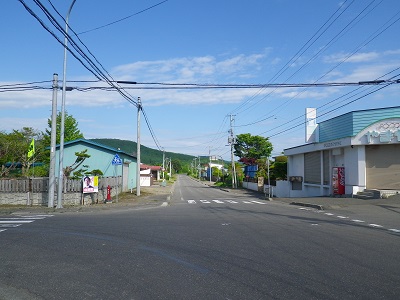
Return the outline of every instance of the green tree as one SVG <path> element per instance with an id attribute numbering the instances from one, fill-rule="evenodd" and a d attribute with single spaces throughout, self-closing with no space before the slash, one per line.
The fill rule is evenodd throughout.
<path id="1" fill-rule="evenodd" d="M 253 136 L 249 133 L 244 134 L 238 134 L 236 138 L 236 142 L 234 145 L 234 154 L 239 157 L 241 162 L 249 165 L 254 164 L 256 160 L 261 158 L 263 156 L 269 157 L 273 149 L 272 145 L 268 138 L 266 138 L 259 136 Z"/>
<path id="2" fill-rule="evenodd" d="M 72 141 L 80 138 L 84 138 L 84 136 L 81 132 L 78 127 L 78 123 L 74 117 L 66 112 L 65 111 L 64 128 L 64 142 Z M 51 127 L 52 123 L 50 118 L 48 121 L 48 129 L 46 129 L 43 135 L 44 143 L 48 148 L 51 144 Z M 61 124 L 61 112 L 58 112 L 56 119 L 56 144 L 60 144 Z"/>
<path id="3" fill-rule="evenodd" d="M 83 163 L 87 157 L 88 158 L 91 156 L 87 153 L 87 149 L 84 150 L 79 152 L 75 152 L 75 156 L 77 157 L 74 163 L 72 165 L 64 167 L 64 176 L 68 178 L 72 178 L 77 179 L 81 178 L 88 170 L 89 166 L 81 164 L 84 164 Z M 78 170 L 76 169 L 82 165 L 83 169 Z M 71 173 L 76 170 L 77 171 L 71 176 Z"/>
<path id="4" fill-rule="evenodd" d="M 180 173 L 182 170 L 182 162 L 178 159 L 172 159 L 172 167 L 175 172 L 176 173 Z"/>
<path id="5" fill-rule="evenodd" d="M 27 176 L 30 174 L 29 169 L 33 163 L 40 160 L 43 154 L 43 150 L 42 135 L 37 131 L 29 127 L 24 127 L 20 130 L 14 130 L 10 133 L 0 132 L 0 177 L 17 176 Z M 33 138 L 35 141 L 35 149 L 34 154 L 30 157 L 27 156 L 28 150 Z"/>
<path id="6" fill-rule="evenodd" d="M 287 156 L 282 155 L 280 156 L 275 157 L 275 161 L 273 162 L 272 167 L 270 171 L 272 172 L 271 177 L 273 177 L 275 179 L 286 180 L 287 178 Z"/>

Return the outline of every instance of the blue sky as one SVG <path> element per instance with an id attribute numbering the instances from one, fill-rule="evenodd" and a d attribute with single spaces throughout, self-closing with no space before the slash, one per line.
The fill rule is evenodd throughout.
<path id="1" fill-rule="evenodd" d="M 345 1 L 327 0 L 250 0 L 246 1 L 230 0 L 148 0 L 136 1 L 126 0 L 104 1 L 76 0 L 69 22 L 70 26 L 89 50 L 115 80 L 129 80 L 143 83 L 228 84 L 305 84 L 399 79 L 400 70 L 400 43 L 398 37 L 400 26 L 400 2 L 396 0 L 349 0 Z M 141 98 L 146 115 L 159 145 L 167 151 L 196 155 L 219 155 L 229 160 L 228 133 L 230 123 L 228 115 L 234 115 L 234 134 L 248 133 L 269 137 L 274 146 L 274 156 L 286 149 L 304 143 L 304 113 L 306 107 L 317 107 L 317 122 L 351 111 L 399 105 L 399 84 L 393 84 L 378 90 L 378 86 L 349 86 L 273 88 L 229 89 L 142 89 L 150 86 L 140 84 L 141 89 L 126 90 L 134 99 Z M 19 1 L 3 1 L 0 16 L 1 51 L 0 60 L 0 86 L 52 80 L 53 73 L 57 73 L 62 81 L 63 65 L 63 47 L 27 11 Z M 79 128 L 86 138 L 112 138 L 136 140 L 136 107 L 114 91 L 95 90 L 84 92 L 76 90 L 67 93 L 66 110 L 78 120 Z M 51 90 L 0 92 L 0 130 L 7 131 L 27 126 L 44 131 L 51 113 Z M 67 81 L 95 80 L 94 76 L 69 54 L 67 68 Z M 23 0 L 59 38 L 64 39 L 32 0 Z M 142 116 L 141 142 L 144 146 L 157 147 Z M 71 1 L 50 0 L 61 15 L 65 16 Z M 75 82 L 67 85 L 81 88 L 107 85 L 104 83 L 89 83 Z M 48 0 L 40 1 L 62 25 L 63 21 L 52 8 Z M 48 82 L 40 86 L 51 87 Z M 57 99 L 61 104 L 61 91 Z M 109 26 L 103 26 L 124 19 Z"/>

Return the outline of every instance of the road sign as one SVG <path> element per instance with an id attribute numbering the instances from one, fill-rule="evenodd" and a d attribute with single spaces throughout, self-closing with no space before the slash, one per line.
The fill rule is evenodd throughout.
<path id="1" fill-rule="evenodd" d="M 112 165 L 122 165 L 122 161 L 118 154 L 115 154 L 115 155 L 112 161 Z"/>

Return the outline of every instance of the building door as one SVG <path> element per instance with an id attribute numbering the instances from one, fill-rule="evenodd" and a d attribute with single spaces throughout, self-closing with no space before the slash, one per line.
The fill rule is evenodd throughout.
<path id="1" fill-rule="evenodd" d="M 124 163 L 123 166 L 123 170 L 122 179 L 123 177 L 122 189 L 123 191 L 127 191 L 128 189 L 129 171 L 129 165 L 128 163 Z"/>
<path id="2" fill-rule="evenodd" d="M 366 185 L 367 189 L 393 189 L 400 190 L 400 144 L 387 144 L 385 145 L 367 145 L 365 149 L 366 153 Z"/>

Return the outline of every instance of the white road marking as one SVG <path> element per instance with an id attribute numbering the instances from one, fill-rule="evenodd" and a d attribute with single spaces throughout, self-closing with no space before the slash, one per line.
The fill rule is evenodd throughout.
<path id="1" fill-rule="evenodd" d="M 369 224 L 369 226 L 377 228 L 380 228 L 384 226 L 376 224 L 375 224 L 371 223 L 373 224 Z"/>
<path id="2" fill-rule="evenodd" d="M 212 200 L 213 202 L 218 203 L 225 203 L 223 201 L 217 200 Z"/>
<path id="3" fill-rule="evenodd" d="M 227 200 L 225 201 L 233 204 L 237 204 L 238 202 L 231 200 Z"/>
<path id="4" fill-rule="evenodd" d="M 264 205 L 267 204 L 262 202 L 257 201 L 251 201 L 251 202 Z"/>
<path id="5" fill-rule="evenodd" d="M 33 220 L 14 220 L 4 221 L 0 220 L 1 225 L 2 224 L 15 223 L 30 223 L 35 221 Z"/>
<path id="6" fill-rule="evenodd" d="M 206 200 L 200 200 L 200 202 L 205 203 L 212 203 L 210 201 Z"/>
<path id="7" fill-rule="evenodd" d="M 332 216 L 335 214 L 329 213 L 325 213 L 325 215 Z"/>
<path id="8" fill-rule="evenodd" d="M 397 233 L 400 233 L 400 230 L 396 229 L 388 229 L 389 231 Z"/>
<path id="9" fill-rule="evenodd" d="M 363 223 L 366 222 L 358 219 L 357 219 L 352 219 L 351 221 L 359 223 Z"/>
<path id="10" fill-rule="evenodd" d="M 243 203 L 248 204 L 255 204 L 249 201 L 243 201 Z"/>
<path id="11" fill-rule="evenodd" d="M 51 217 L 55 215 L 16 215 L 16 217 L 12 218 L 0 218 L 0 228 L 15 228 L 22 225 L 27 223 L 31 223 L 37 220 L 41 220 L 46 218 L 47 217 Z M 8 229 L 0 229 L 0 232 L 6 231 Z"/>
<path id="12" fill-rule="evenodd" d="M 343 219 L 348 219 L 348 217 L 344 216 L 337 216 L 338 218 Z"/>
<path id="13" fill-rule="evenodd" d="M 190 204 L 194 204 L 197 202 L 194 200 L 188 200 L 188 203 Z"/>
<path id="14" fill-rule="evenodd" d="M 21 224 L 0 224 L 0 227 L 5 228 L 3 227 L 13 228 L 23 225 Z"/>

